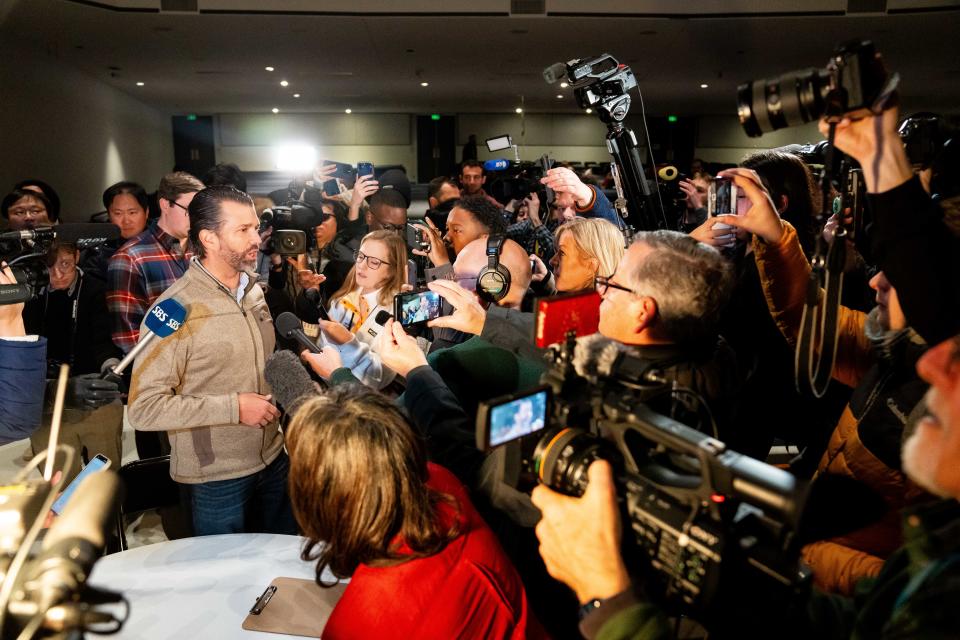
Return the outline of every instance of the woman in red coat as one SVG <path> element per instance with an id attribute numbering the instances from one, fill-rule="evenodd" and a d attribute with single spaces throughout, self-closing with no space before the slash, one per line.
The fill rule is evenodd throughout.
<path id="1" fill-rule="evenodd" d="M 529 609 L 522 583 L 494 536 L 469 501 L 465 489 L 448 470 L 427 462 L 424 446 L 406 417 L 394 403 L 378 393 L 351 385 L 339 387 L 306 403 L 297 413 L 285 437 L 291 463 L 289 485 L 295 516 L 308 542 L 303 553 L 304 560 L 317 561 L 317 582 L 326 567 L 339 577 L 351 577 L 351 581 L 327 622 L 323 638 L 511 638 L 540 637 L 544 634 Z"/>

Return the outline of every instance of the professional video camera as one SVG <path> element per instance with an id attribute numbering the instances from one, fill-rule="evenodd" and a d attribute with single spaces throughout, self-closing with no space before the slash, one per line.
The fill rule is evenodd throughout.
<path id="1" fill-rule="evenodd" d="M 754 620 L 765 613 L 779 612 L 808 582 L 799 562 L 798 522 L 806 491 L 790 473 L 727 449 L 721 441 L 653 411 L 648 404 L 670 397 L 675 389 L 654 367 L 611 343 L 597 350 L 569 330 L 563 348 L 553 347 L 554 364 L 539 388 L 480 404 L 477 421 L 477 445 L 484 449 L 508 444 L 507 460 L 519 458 L 517 473 L 503 480 L 525 490 L 538 481 L 561 493 L 579 497 L 586 489 L 589 464 L 598 459 L 608 460 L 613 468 L 625 529 L 624 556 L 632 570 L 643 574 L 648 596 L 673 613 L 691 616 L 717 629 L 738 616 L 734 612 L 744 609 Z M 574 313 L 563 312 L 569 327 L 583 332 L 583 308 Z M 544 329 L 538 317 L 538 335 L 557 334 Z"/>
<path id="2" fill-rule="evenodd" d="M 27 476 L 49 455 L 46 450 L 34 458 L 11 483 L 0 488 L 0 638 L 78 637 L 85 629 L 98 634 L 115 633 L 121 628 L 129 611 L 129 604 L 122 620 L 115 617 L 115 608 L 104 609 L 102 605 L 125 601 L 121 594 L 89 585 L 87 580 L 91 570 L 101 554 L 115 518 L 121 483 L 115 472 L 104 470 L 74 481 L 64 494 L 73 494 L 40 542 L 34 545 L 48 513 L 63 490 L 64 478 L 51 482 L 42 478 L 32 479 Z M 76 455 L 71 447 L 60 445 L 55 449 L 66 461 L 66 469 Z"/>
<path id="3" fill-rule="evenodd" d="M 739 85 L 737 98 L 739 119 L 748 136 L 759 137 L 764 133 L 791 126 L 799 125 L 824 117 L 833 121 L 867 111 L 879 113 L 899 83 L 899 75 L 887 73 L 880 54 L 869 40 L 855 40 L 839 46 L 824 69 L 805 69 L 786 73 L 778 77 L 753 81 Z"/>
<path id="4" fill-rule="evenodd" d="M 315 241 L 313 230 L 323 222 L 329 214 L 323 213 L 318 204 L 301 201 L 290 201 L 284 205 L 272 207 L 264 210 L 260 216 L 261 230 L 272 227 L 274 231 L 264 253 L 277 253 L 283 255 L 296 255 L 306 253 Z"/>
<path id="5" fill-rule="evenodd" d="M 908 157 L 915 171 L 931 170 L 930 183 L 930 190 L 934 197 L 941 199 L 954 197 L 960 193 L 960 141 L 955 130 L 939 115 L 932 113 L 917 113 L 904 118 L 898 129 Z"/>
<path id="6" fill-rule="evenodd" d="M 630 90 L 638 87 L 630 67 L 619 63 L 610 53 L 594 57 L 571 60 L 565 63 L 556 63 L 545 69 L 543 75 L 547 83 L 552 84 L 564 79 L 573 88 L 579 107 L 592 109 L 608 127 L 607 146 L 614 161 L 613 173 L 619 197 L 615 204 L 622 217 L 636 223 L 640 230 L 652 230 L 668 227 L 659 198 L 655 198 L 645 175 L 634 132 L 623 124 L 631 104 Z M 648 139 L 648 153 L 652 153 Z"/>
<path id="7" fill-rule="evenodd" d="M 520 161 L 492 160 L 484 162 L 484 170 L 496 173 L 490 184 L 490 193 L 500 203 L 506 205 L 512 200 L 522 201 L 533 193 L 537 193 L 542 203 L 548 199 L 547 190 L 540 181 L 552 166 L 552 162 L 547 155 L 536 161 Z"/>
<path id="8" fill-rule="evenodd" d="M 55 242 L 74 244 L 80 251 L 120 237 L 120 230 L 116 225 L 100 223 L 66 223 L 60 225 L 0 233 L 0 258 L 10 266 L 17 282 L 15 285 L 0 285 L 0 305 L 25 302 L 33 298 L 49 281 L 48 268 L 46 259 Z"/>

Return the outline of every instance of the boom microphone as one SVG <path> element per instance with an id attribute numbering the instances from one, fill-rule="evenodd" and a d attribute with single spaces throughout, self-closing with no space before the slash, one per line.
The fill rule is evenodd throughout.
<path id="1" fill-rule="evenodd" d="M 275 325 L 276 329 L 281 336 L 287 339 L 294 340 L 303 348 L 315 353 L 319 353 L 323 350 L 303 332 L 301 320 L 294 314 L 290 312 L 283 312 L 276 318 Z"/>
<path id="2" fill-rule="evenodd" d="M 181 328 L 186 316 L 186 310 L 176 299 L 170 298 L 158 303 L 146 313 L 145 319 L 147 331 L 145 335 L 141 335 L 139 341 L 121 361 L 109 370 L 107 377 L 111 375 L 121 377 L 124 371 L 155 337 L 165 338 Z"/>
<path id="3" fill-rule="evenodd" d="M 318 394 L 320 390 L 300 361 L 296 354 L 288 350 L 280 350 L 275 352 L 266 360 L 264 374 L 267 381 L 278 404 L 282 406 L 288 415 L 293 415 L 304 401 Z"/>

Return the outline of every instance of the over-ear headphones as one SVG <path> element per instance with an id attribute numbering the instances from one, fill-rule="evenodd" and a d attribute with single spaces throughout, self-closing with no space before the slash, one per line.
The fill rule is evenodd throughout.
<path id="1" fill-rule="evenodd" d="M 481 300 L 496 303 L 505 297 L 510 289 L 511 281 L 511 275 L 508 269 L 500 263 L 500 253 L 505 240 L 505 236 L 496 236 L 492 235 L 488 237 L 486 253 L 489 263 L 478 274 L 477 278 L 476 291 Z"/>

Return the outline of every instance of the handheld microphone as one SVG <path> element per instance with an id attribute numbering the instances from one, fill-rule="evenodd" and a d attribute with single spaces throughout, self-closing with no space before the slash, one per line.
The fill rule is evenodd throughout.
<path id="1" fill-rule="evenodd" d="M 176 299 L 170 298 L 158 303 L 148 311 L 145 318 L 147 333 L 140 336 L 140 340 L 122 360 L 110 369 L 108 375 L 120 377 L 124 371 L 155 337 L 165 338 L 181 328 L 187 314 L 186 310 Z"/>
<path id="2" fill-rule="evenodd" d="M 501 159 L 493 159 L 484 161 L 483 165 L 483 169 L 487 171 L 498 171 L 506 169 L 511 165 L 511 161 L 507 159 L 499 158 Z"/>
<path id="3" fill-rule="evenodd" d="M 278 404 L 282 406 L 288 415 L 295 413 L 302 403 L 319 392 L 318 387 L 300 361 L 297 355 L 288 350 L 279 350 L 270 355 L 266 361 L 264 373 L 266 379 Z"/>
<path id="4" fill-rule="evenodd" d="M 386 325 L 389 320 L 395 317 L 386 310 L 381 310 L 376 314 L 375 319 L 376 323 L 382 326 Z"/>
<path id="5" fill-rule="evenodd" d="M 276 329 L 281 336 L 290 340 L 295 340 L 302 347 L 314 353 L 319 353 L 323 350 L 303 332 L 301 320 L 294 314 L 290 312 L 283 312 L 276 318 L 275 325 Z"/>
<path id="6" fill-rule="evenodd" d="M 0 233 L 0 240 L 50 240 L 55 239 L 63 243 L 75 244 L 81 250 L 121 237 L 119 227 L 113 224 L 97 223 L 65 223 L 51 227 L 45 227 Z"/>

